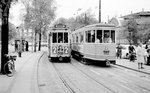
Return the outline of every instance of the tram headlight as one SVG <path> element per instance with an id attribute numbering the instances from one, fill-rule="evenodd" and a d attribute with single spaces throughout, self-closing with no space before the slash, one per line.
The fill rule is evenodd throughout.
<path id="1" fill-rule="evenodd" d="M 57 51 L 57 47 L 53 46 L 52 49 L 53 53 L 55 53 L 56 55 Z"/>
<path id="2" fill-rule="evenodd" d="M 69 49 L 66 45 L 64 48 L 64 53 L 68 53 L 69 51 Z"/>

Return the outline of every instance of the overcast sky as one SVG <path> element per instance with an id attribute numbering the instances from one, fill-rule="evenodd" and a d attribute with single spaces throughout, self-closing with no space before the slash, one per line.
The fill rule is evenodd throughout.
<path id="1" fill-rule="evenodd" d="M 145 12 L 146 11 L 150 11 L 150 0 L 101 0 L 101 8 L 102 20 L 103 22 L 107 22 L 109 15 L 109 18 L 115 17 L 115 16 L 119 17 L 121 15 L 126 15 L 131 13 L 131 10 L 133 14 L 134 13 L 142 11 L 143 8 Z M 73 16 L 77 15 L 77 10 L 80 8 L 81 9 L 78 13 L 79 14 L 87 10 L 87 9 L 91 9 L 93 14 L 95 14 L 95 18 L 99 19 L 98 18 L 98 16 L 99 0 L 56 0 L 57 6 L 57 18 L 62 17 L 68 18 Z M 23 8 L 20 8 L 22 5 L 17 4 L 11 11 L 12 14 L 13 12 L 13 17 L 15 17 L 14 19 L 15 25 L 19 25 L 20 24 L 20 20 L 19 22 L 17 15 L 19 15 L 19 10 Z M 18 21 L 15 21 L 16 20 Z"/>

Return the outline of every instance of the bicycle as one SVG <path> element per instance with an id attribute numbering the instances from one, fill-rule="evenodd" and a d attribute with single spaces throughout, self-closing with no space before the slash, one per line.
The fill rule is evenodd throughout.
<path id="1" fill-rule="evenodd" d="M 8 77 L 12 77 L 14 75 L 15 71 L 15 65 L 14 61 L 16 61 L 16 57 L 18 56 L 6 55 L 8 58 L 7 64 L 6 62 L 4 65 L 4 72 Z"/>

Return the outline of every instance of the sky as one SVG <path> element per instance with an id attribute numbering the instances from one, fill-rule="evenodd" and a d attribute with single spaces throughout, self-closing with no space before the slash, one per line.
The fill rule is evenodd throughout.
<path id="1" fill-rule="evenodd" d="M 134 13 L 142 11 L 143 8 L 145 12 L 146 11 L 150 11 L 150 0 L 101 0 L 101 18 L 102 22 L 107 22 L 108 18 L 111 19 L 113 17 L 118 17 L 130 14 L 131 12 Z M 79 14 L 86 11 L 87 9 L 91 9 L 93 14 L 94 14 L 96 19 L 98 19 L 99 10 L 99 0 L 55 0 L 57 8 L 56 14 L 57 16 L 56 18 L 64 17 L 65 18 L 74 17 Z M 20 21 L 20 17 L 21 18 L 19 15 L 20 13 L 20 9 L 22 12 L 23 8 L 21 4 L 16 4 L 11 10 L 12 15 L 13 13 L 13 17 L 12 21 L 13 21 L 15 25 L 19 25 L 22 21 Z M 81 9 L 80 11 L 76 11 L 79 9 Z"/>

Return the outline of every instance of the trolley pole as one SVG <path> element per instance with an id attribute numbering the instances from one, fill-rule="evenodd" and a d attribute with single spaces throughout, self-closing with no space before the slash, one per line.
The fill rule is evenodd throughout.
<path id="1" fill-rule="evenodd" d="M 101 0 L 99 0 L 99 23 L 101 23 Z"/>

